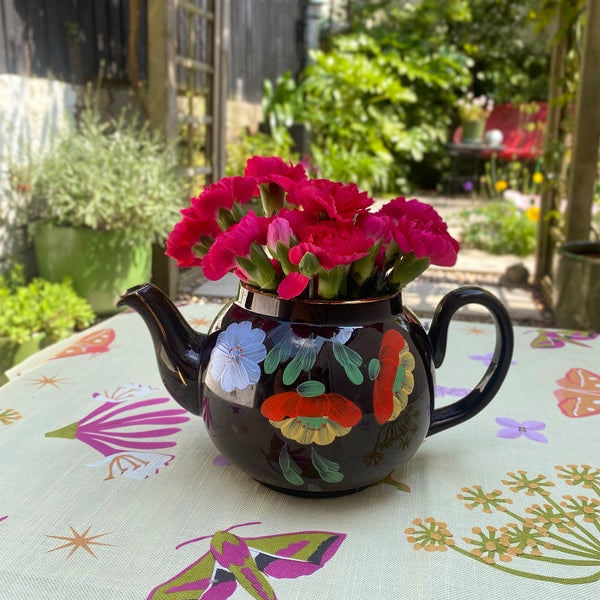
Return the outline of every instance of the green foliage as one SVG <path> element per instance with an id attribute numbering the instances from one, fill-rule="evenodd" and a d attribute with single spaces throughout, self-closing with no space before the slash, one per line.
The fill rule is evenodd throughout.
<path id="1" fill-rule="evenodd" d="M 464 222 L 461 232 L 461 242 L 466 246 L 485 250 L 493 254 L 514 254 L 518 256 L 528 256 L 535 250 L 536 242 L 537 223 L 532 221 L 511 203 L 502 201 L 494 201 L 487 205 L 470 210 L 461 211 L 461 217 Z"/>
<path id="2" fill-rule="evenodd" d="M 231 176 L 242 175 L 244 171 L 247 160 L 253 156 L 277 156 L 286 161 L 298 162 L 299 158 L 292 150 L 293 142 L 290 134 L 286 129 L 276 128 L 277 135 L 269 135 L 259 132 L 254 135 L 244 132 L 236 143 L 229 144 L 227 148 L 226 175 Z"/>
<path id="3" fill-rule="evenodd" d="M 129 241 L 163 241 L 168 234 L 171 226 L 178 218 L 178 209 L 182 207 L 183 189 L 174 168 L 174 152 L 161 141 L 160 136 L 146 126 L 138 127 L 136 123 L 127 120 L 124 114 L 112 125 L 102 122 L 98 109 L 89 98 L 78 128 L 70 127 L 47 154 L 31 156 L 27 168 L 18 169 L 21 181 L 27 173 L 34 210 L 43 218 L 52 220 L 58 225 L 86 227 L 99 231 L 125 230 Z"/>
<path id="4" fill-rule="evenodd" d="M 411 39 L 416 44 L 426 44 L 432 47 L 442 44 L 450 45 L 470 60 L 470 67 L 475 95 L 483 94 L 493 97 L 496 103 L 511 102 L 516 103 L 546 99 L 549 67 L 548 35 L 544 28 L 552 21 L 548 15 L 550 3 L 556 5 L 555 0 L 521 0 L 517 2 L 508 2 L 504 0 L 423 0 L 413 3 L 407 3 L 401 0 L 376 0 L 363 3 L 363 7 L 354 11 L 353 27 L 359 29 L 371 26 L 374 30 L 400 36 L 406 40 Z"/>
<path id="5" fill-rule="evenodd" d="M 73 289 L 69 280 L 65 279 L 62 283 L 51 283 L 41 278 L 34 278 L 29 284 L 25 283 L 22 271 L 22 265 L 16 265 L 5 275 L 0 277 L 0 335 L 20 344 L 37 333 L 43 333 L 54 341 L 61 339 L 72 333 L 75 328 L 81 329 L 90 325 L 95 319 L 95 315 L 87 301 L 77 295 Z"/>
<path id="6" fill-rule="evenodd" d="M 527 195 L 532 195 L 541 193 L 542 187 L 541 183 L 536 183 L 533 178 L 534 173 L 540 174 L 541 166 L 541 160 L 538 160 L 533 166 L 518 160 L 506 161 L 497 161 L 494 154 L 485 165 L 485 171 L 480 183 L 480 192 L 482 197 L 490 199 L 498 199 L 502 197 L 502 191 L 505 189 L 515 190 Z"/>
<path id="7" fill-rule="evenodd" d="M 533 31 L 538 0 L 508 2 L 497 0 L 422 0 L 415 2 L 400 0 L 376 0 L 352 3 L 350 32 L 333 35 L 327 41 L 326 48 L 312 53 L 312 61 L 300 76 L 296 88 L 290 74 L 279 79 L 275 88 L 268 83 L 263 108 L 273 136 L 294 123 L 303 123 L 312 133 L 311 152 L 323 175 L 338 180 L 359 182 L 372 192 L 386 192 L 411 185 L 435 185 L 436 181 L 420 181 L 424 178 L 439 178 L 449 162 L 444 146 L 457 123 L 456 102 L 467 90 L 493 98 L 496 103 L 547 99 L 548 59 L 547 36 Z"/>
<path id="8" fill-rule="evenodd" d="M 366 32 L 334 37 L 328 51 L 315 51 L 312 55 L 313 62 L 303 72 L 298 86 L 294 89 L 288 77 L 280 80 L 277 89 L 269 94 L 265 116 L 272 128 L 286 126 L 290 122 L 303 123 L 312 133 L 311 151 L 321 175 L 345 182 L 355 181 L 372 192 L 391 189 L 405 184 L 409 161 L 420 161 L 426 153 L 440 147 L 446 140 L 450 122 L 448 106 L 456 100 L 452 89 L 468 83 L 468 65 L 466 60 L 452 48 L 443 45 L 438 48 L 416 48 L 393 36 L 375 37 Z"/>

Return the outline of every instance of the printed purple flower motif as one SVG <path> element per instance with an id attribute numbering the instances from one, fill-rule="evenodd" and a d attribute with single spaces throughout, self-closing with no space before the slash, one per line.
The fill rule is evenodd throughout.
<path id="1" fill-rule="evenodd" d="M 515 439 L 521 436 L 523 436 L 531 440 L 544 443 L 548 442 L 547 438 L 538 431 L 545 429 L 546 425 L 545 423 L 538 421 L 525 421 L 520 423 L 512 419 L 500 417 L 495 420 L 504 429 L 500 429 L 495 436 L 506 439 Z"/>
<path id="2" fill-rule="evenodd" d="M 488 368 L 490 364 L 493 357 L 493 353 L 489 352 L 484 355 L 475 355 L 469 356 L 470 359 L 480 361 Z M 517 363 L 513 360 L 512 359 L 510 365 L 514 365 Z"/>
<path id="3" fill-rule="evenodd" d="M 260 370 L 259 363 L 265 359 L 267 352 L 263 343 L 266 333 L 260 329 L 252 327 L 251 322 L 245 321 L 231 324 L 219 334 L 216 344 L 211 353 L 211 374 L 214 379 L 219 381 L 224 391 L 231 392 L 236 388 L 242 390 L 252 384 L 257 383 L 260 377 Z"/>
<path id="4" fill-rule="evenodd" d="M 213 463 L 214 466 L 218 466 L 222 467 L 229 466 L 232 464 L 230 462 L 224 455 L 220 454 L 214 458 Z"/>
<path id="5" fill-rule="evenodd" d="M 460 388 L 440 386 L 438 385 L 436 388 L 436 396 L 441 397 L 446 395 L 451 396 L 462 397 L 467 395 L 471 390 L 467 388 Z"/>
<path id="6" fill-rule="evenodd" d="M 155 398 L 132 403 L 116 404 L 112 402 L 106 402 L 82 419 L 55 431 L 46 433 L 46 437 L 57 437 L 69 439 L 77 439 L 87 444 L 105 456 L 110 456 L 128 450 L 140 451 L 161 449 L 175 446 L 176 442 L 164 439 L 180 431 L 179 427 L 164 427 L 183 423 L 189 420 L 184 409 L 153 410 L 145 413 L 142 409 L 169 402 L 169 398 Z"/>

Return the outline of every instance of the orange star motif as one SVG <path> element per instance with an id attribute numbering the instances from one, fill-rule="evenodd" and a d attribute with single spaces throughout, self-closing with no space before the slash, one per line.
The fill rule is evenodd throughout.
<path id="1" fill-rule="evenodd" d="M 211 325 L 212 321 L 204 317 L 199 317 L 201 318 L 194 318 L 190 319 L 191 324 L 195 327 L 207 326 L 205 327 L 207 327 Z"/>
<path id="2" fill-rule="evenodd" d="M 60 549 L 73 546 L 67 557 L 68 559 L 77 549 L 82 548 L 95 558 L 97 558 L 90 547 L 93 544 L 97 545 L 112 546 L 114 545 L 96 541 L 94 541 L 98 538 L 108 534 L 108 533 L 99 534 L 94 536 L 86 537 L 91 528 L 91 525 L 84 533 L 80 534 L 71 526 L 70 527 L 74 537 L 68 537 L 49 535 L 45 535 L 48 537 L 67 541 L 67 543 L 46 552 L 48 553 Z"/>
<path id="3" fill-rule="evenodd" d="M 53 386 L 58 389 L 60 387 L 59 384 L 63 384 L 68 382 L 68 379 L 61 379 L 56 375 L 49 377 L 42 375 L 39 379 L 34 379 L 28 378 L 27 380 L 33 382 L 26 385 L 37 385 L 39 390 L 47 385 Z"/>
<path id="4" fill-rule="evenodd" d="M 484 334 L 486 333 L 485 329 L 475 326 L 470 326 L 472 327 L 465 328 L 464 331 L 469 334 L 480 335 Z"/>

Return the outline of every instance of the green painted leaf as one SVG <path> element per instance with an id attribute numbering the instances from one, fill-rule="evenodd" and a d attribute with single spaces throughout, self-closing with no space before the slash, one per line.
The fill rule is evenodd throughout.
<path id="1" fill-rule="evenodd" d="M 333 353 L 336 359 L 344 369 L 351 382 L 357 385 L 361 384 L 364 378 L 358 367 L 362 365 L 362 357 L 355 351 L 344 345 L 333 342 Z"/>
<path id="2" fill-rule="evenodd" d="M 330 483 L 338 483 L 342 481 L 345 476 L 339 472 L 340 465 L 337 463 L 321 456 L 311 447 L 311 459 L 313 465 L 323 480 Z"/>
<path id="3" fill-rule="evenodd" d="M 305 381 L 301 383 L 297 386 L 296 390 L 300 396 L 307 397 L 313 397 L 321 395 L 325 393 L 325 385 L 318 381 L 314 381 Z"/>
<path id="4" fill-rule="evenodd" d="M 283 383 L 286 385 L 292 385 L 296 380 L 302 371 L 309 372 L 312 368 L 316 360 L 316 353 L 312 345 L 305 345 L 300 347 L 296 355 L 285 368 L 283 376 Z"/>
<path id="5" fill-rule="evenodd" d="M 291 340 L 287 336 L 282 339 L 270 350 L 265 359 L 263 366 L 265 373 L 270 374 L 276 370 L 280 363 L 285 362 L 290 356 L 292 348 Z"/>
<path id="6" fill-rule="evenodd" d="M 380 369 L 380 362 L 378 359 L 374 358 L 370 360 L 368 367 L 368 371 L 369 377 L 371 380 L 375 380 L 377 377 L 379 373 Z"/>
<path id="7" fill-rule="evenodd" d="M 397 370 L 396 375 L 393 386 L 393 392 L 397 392 L 401 391 L 402 387 L 404 381 L 406 376 L 406 372 L 405 368 L 401 365 L 399 365 Z"/>
<path id="8" fill-rule="evenodd" d="M 279 463 L 282 473 L 287 481 L 294 485 L 301 485 L 305 482 L 300 475 L 301 469 L 295 462 L 289 454 L 287 445 L 284 445 L 279 454 Z"/>

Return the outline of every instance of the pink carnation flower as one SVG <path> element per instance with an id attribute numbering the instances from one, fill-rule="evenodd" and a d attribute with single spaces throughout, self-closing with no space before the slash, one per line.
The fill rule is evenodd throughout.
<path id="1" fill-rule="evenodd" d="M 399 197 L 384 205 L 377 215 L 389 216 L 391 233 L 401 250 L 407 253 L 412 251 L 417 259 L 428 257 L 431 263 L 440 266 L 453 266 L 456 262 L 459 245 L 457 241 L 448 234 L 447 226 L 437 212 L 429 205 L 422 203 L 415 199 L 406 201 L 403 197 Z"/>
<path id="2" fill-rule="evenodd" d="M 275 183 L 281 186 L 286 192 L 291 188 L 294 183 L 302 182 L 307 180 L 307 176 L 304 167 L 300 164 L 294 166 L 291 162 L 288 164 L 278 157 L 264 157 L 254 156 L 248 160 L 246 166 L 244 175 L 256 178 L 257 183 Z"/>
<path id="3" fill-rule="evenodd" d="M 360 192 L 357 186 L 352 183 L 347 185 L 323 179 L 317 179 L 298 185 L 291 188 L 287 197 L 288 202 L 301 206 L 309 215 L 318 215 L 324 212 L 329 219 L 334 219 L 340 221 L 353 222 L 357 214 L 366 212 L 373 202 L 366 192 Z"/>
<path id="4" fill-rule="evenodd" d="M 304 237 L 299 244 L 290 249 L 289 256 L 292 263 L 298 265 L 305 254 L 309 252 L 315 255 L 324 269 L 330 270 L 339 265 L 349 264 L 369 254 L 369 249 L 373 244 L 373 240 L 367 237 L 362 230 L 358 229 L 353 224 L 336 221 L 324 221 L 313 225 L 306 225 L 303 231 Z"/>
<path id="5" fill-rule="evenodd" d="M 251 211 L 238 223 L 232 226 L 215 240 L 202 262 L 202 269 L 205 276 L 210 280 L 217 281 L 230 271 L 238 268 L 237 256 L 249 258 L 250 246 L 254 241 L 260 245 L 266 244 L 268 227 L 273 218 L 259 217 L 252 211 Z"/>

